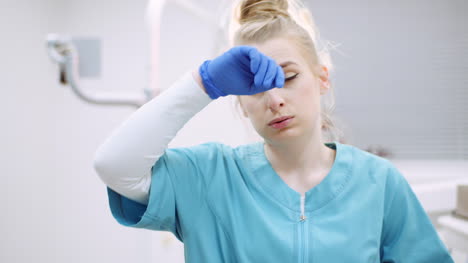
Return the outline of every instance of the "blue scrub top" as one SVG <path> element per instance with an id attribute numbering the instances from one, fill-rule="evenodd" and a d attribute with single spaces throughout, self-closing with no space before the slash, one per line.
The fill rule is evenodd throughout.
<path id="1" fill-rule="evenodd" d="M 211 142 L 183 148 L 168 148 L 152 168 L 152 179 L 147 206 L 126 198 L 107 187 L 110 207 L 114 218 L 124 226 L 171 232 L 184 244 L 185 259 L 186 263 L 254 262 L 282 263 L 297 262 L 357 263 L 372 262 L 446 263 L 454 262 L 420 203 L 406 180 L 390 161 L 352 146 L 334 141 L 324 145 L 336 150 L 335 161 L 328 175 L 318 184 L 305 194 L 304 207 L 306 219 L 301 221 L 301 195 L 286 184 L 274 170 L 265 155 L 263 142 L 242 145 L 235 148 L 218 142 Z"/>

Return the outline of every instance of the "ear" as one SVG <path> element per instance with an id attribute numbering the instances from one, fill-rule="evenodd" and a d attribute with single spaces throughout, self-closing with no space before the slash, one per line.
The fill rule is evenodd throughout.
<path id="1" fill-rule="evenodd" d="M 319 76 L 320 90 L 320 94 L 322 95 L 326 93 L 330 87 L 330 83 L 329 76 L 328 68 L 325 66 L 321 65 L 319 69 Z"/>

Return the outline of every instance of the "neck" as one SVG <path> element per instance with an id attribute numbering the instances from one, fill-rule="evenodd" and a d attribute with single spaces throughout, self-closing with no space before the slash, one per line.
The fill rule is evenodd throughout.
<path id="1" fill-rule="evenodd" d="M 277 172 L 291 176 L 302 177 L 310 177 L 314 176 L 319 177 L 320 175 L 327 174 L 334 162 L 336 151 L 324 145 L 324 142 L 317 138 L 310 138 L 306 141 L 292 140 L 282 143 L 265 142 L 264 148 L 266 157 L 270 162 L 272 166 Z"/>

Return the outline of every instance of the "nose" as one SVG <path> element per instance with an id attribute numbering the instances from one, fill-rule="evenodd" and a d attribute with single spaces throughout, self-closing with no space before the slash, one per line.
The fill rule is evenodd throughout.
<path id="1" fill-rule="evenodd" d="M 265 97 L 267 105 L 272 111 L 279 111 L 281 107 L 285 106 L 284 105 L 284 98 L 281 96 L 279 88 L 274 88 L 265 92 Z"/>

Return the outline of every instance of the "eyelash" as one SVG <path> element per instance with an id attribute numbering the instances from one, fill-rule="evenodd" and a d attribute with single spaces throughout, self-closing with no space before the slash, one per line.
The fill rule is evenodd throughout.
<path id="1" fill-rule="evenodd" d="M 297 77 L 299 73 L 296 73 L 296 74 L 290 77 L 285 79 L 285 81 L 288 81 L 293 79 Z"/>

